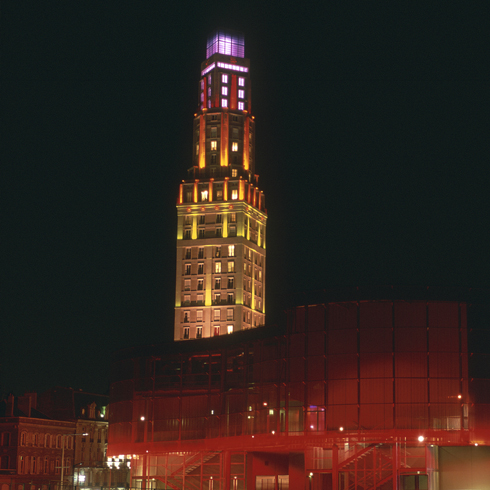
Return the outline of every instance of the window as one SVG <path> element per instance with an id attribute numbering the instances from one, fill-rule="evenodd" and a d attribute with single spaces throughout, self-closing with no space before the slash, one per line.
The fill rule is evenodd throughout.
<path id="1" fill-rule="evenodd" d="M 236 221 L 236 213 L 232 212 L 234 213 L 230 213 L 230 222 L 235 223 Z"/>
<path id="2" fill-rule="evenodd" d="M 222 83 L 226 83 L 224 84 L 228 83 L 228 74 L 222 74 Z"/>
<path id="3" fill-rule="evenodd" d="M 233 325 L 228 325 L 227 328 L 227 333 L 229 334 L 233 333 Z"/>
<path id="4" fill-rule="evenodd" d="M 244 85 L 245 87 L 245 78 L 241 77 L 239 77 L 238 80 L 238 85 L 243 87 Z"/>
<path id="5" fill-rule="evenodd" d="M 219 261 L 215 262 L 215 273 L 221 273 L 221 263 L 222 262 Z"/>
<path id="6" fill-rule="evenodd" d="M 208 92 L 208 97 L 211 97 L 212 92 L 211 91 L 211 87 L 208 87 L 207 94 Z"/>
<path id="7" fill-rule="evenodd" d="M 228 269 L 227 272 L 235 272 L 235 262 L 233 260 L 229 260 L 231 261 L 228 261 L 227 268 Z"/>
<path id="8" fill-rule="evenodd" d="M 198 232 L 198 238 L 200 239 L 204 239 L 205 237 L 205 229 L 199 229 Z"/>
<path id="9" fill-rule="evenodd" d="M 197 322 L 202 322 L 203 320 L 203 310 L 197 310 L 197 314 L 196 319 Z"/>
<path id="10" fill-rule="evenodd" d="M 219 336 L 220 332 L 220 327 L 218 326 L 214 326 L 214 336 Z"/>
<path id="11" fill-rule="evenodd" d="M 215 252 L 214 256 L 217 258 L 219 258 L 221 255 L 221 247 L 215 247 Z"/>
<path id="12" fill-rule="evenodd" d="M 197 304 L 202 305 L 204 302 L 203 298 L 203 294 L 198 294 L 197 297 Z"/>
<path id="13" fill-rule="evenodd" d="M 233 152 L 237 152 L 238 150 L 238 143 L 236 142 L 232 142 L 232 150 Z"/>
<path id="14" fill-rule="evenodd" d="M 232 293 L 228 293 L 227 296 L 227 300 L 228 304 L 234 304 L 234 294 Z"/>
<path id="15" fill-rule="evenodd" d="M 202 191 L 201 192 L 201 200 L 203 201 L 207 201 L 208 199 L 208 190 L 204 190 Z"/>
<path id="16" fill-rule="evenodd" d="M 221 278 L 217 277 L 216 279 L 215 277 L 215 289 L 219 290 L 220 288 L 221 290 Z"/>
<path id="17" fill-rule="evenodd" d="M 219 309 L 215 309 L 213 312 L 213 320 L 216 321 L 220 321 L 220 311 Z"/>
<path id="18" fill-rule="evenodd" d="M 204 263 L 198 263 L 198 274 L 204 274 Z"/>
<path id="19" fill-rule="evenodd" d="M 210 75 L 208 75 L 208 85 L 211 85 L 212 80 L 212 76 Z"/>
<path id="20" fill-rule="evenodd" d="M 212 128 L 211 126 L 210 135 L 211 133 L 211 138 L 216 138 L 217 136 L 217 127 L 213 126 Z"/>
<path id="21" fill-rule="evenodd" d="M 207 106 L 210 110 L 211 106 L 211 100 L 208 99 L 207 104 Z M 210 90 L 209 91 L 210 93 Z"/>
<path id="22" fill-rule="evenodd" d="M 184 233 L 184 239 L 191 239 L 191 230 L 185 230 Z"/>
<path id="23" fill-rule="evenodd" d="M 238 191 L 237 189 L 233 189 L 232 192 L 232 197 L 231 195 L 232 200 L 237 200 L 238 198 Z"/>
<path id="24" fill-rule="evenodd" d="M 183 339 L 189 339 L 189 331 L 190 331 L 189 327 L 184 327 L 183 330 Z"/>
<path id="25" fill-rule="evenodd" d="M 231 257 L 235 257 L 235 245 L 228 245 L 228 256 Z"/>
<path id="26" fill-rule="evenodd" d="M 190 311 L 184 311 L 184 320 L 182 321 L 186 322 L 190 322 Z"/>
<path id="27" fill-rule="evenodd" d="M 233 127 L 232 130 L 232 137 L 234 138 L 238 138 L 238 129 L 237 127 Z"/>
<path id="28" fill-rule="evenodd" d="M 228 277 L 228 283 L 227 288 L 229 289 L 233 289 L 234 287 L 234 277 Z"/>
<path id="29" fill-rule="evenodd" d="M 205 224 L 205 215 L 200 215 L 199 218 L 199 224 Z"/>
<path id="30" fill-rule="evenodd" d="M 211 151 L 216 151 L 217 149 L 217 141 L 215 140 L 213 140 L 210 142 L 211 146 Z"/>
<path id="31" fill-rule="evenodd" d="M 219 293 L 215 293 L 214 298 L 214 303 L 216 304 L 220 304 L 221 302 L 221 294 Z"/>
<path id="32" fill-rule="evenodd" d="M 244 99 L 245 98 L 245 94 L 244 90 L 238 90 L 238 96 L 240 99 Z"/>
<path id="33" fill-rule="evenodd" d="M 204 257 L 204 249 L 203 247 L 199 247 L 198 252 L 198 257 L 199 259 L 203 259 Z"/>
<path id="34" fill-rule="evenodd" d="M 184 305 L 188 305 L 190 304 L 190 300 L 191 296 L 187 294 L 185 295 L 184 296 Z"/>
<path id="35" fill-rule="evenodd" d="M 185 253 L 185 259 L 191 259 L 191 248 L 186 248 Z"/>
<path id="36" fill-rule="evenodd" d="M 222 235 L 222 229 L 220 228 L 216 228 L 216 237 L 221 237 Z"/>
<path id="37" fill-rule="evenodd" d="M 228 107 L 228 100 L 224 98 L 221 101 L 221 107 L 226 108 Z"/>
<path id="38" fill-rule="evenodd" d="M 244 109 L 245 105 L 244 102 L 238 102 L 238 110 L 242 110 L 242 111 L 246 109 Z"/>
<path id="39" fill-rule="evenodd" d="M 238 172 L 236 168 L 233 168 L 232 171 L 232 177 L 237 177 L 237 174 Z"/>
<path id="40" fill-rule="evenodd" d="M 203 287 L 203 279 L 198 279 L 197 284 L 197 290 L 201 290 L 205 289 Z"/>
<path id="41" fill-rule="evenodd" d="M 226 96 L 228 95 L 228 87 L 224 86 L 223 85 L 221 93 Z"/>
<path id="42" fill-rule="evenodd" d="M 232 308 L 228 308 L 227 311 L 227 321 L 233 321 L 234 319 L 234 310 Z"/>
<path id="43" fill-rule="evenodd" d="M 235 237 L 236 235 L 236 226 L 230 226 L 229 229 L 229 236 L 231 237 Z"/>
<path id="44" fill-rule="evenodd" d="M 198 339 L 202 338 L 202 326 L 198 326 L 196 329 L 196 339 Z"/>
<path id="45" fill-rule="evenodd" d="M 196 144 L 196 155 L 199 155 L 199 144 Z"/>
<path id="46" fill-rule="evenodd" d="M 192 223 L 192 217 L 190 215 L 186 215 L 184 218 L 184 224 L 187 225 L 191 225 Z"/>
<path id="47" fill-rule="evenodd" d="M 216 193 L 216 199 L 218 200 L 222 200 L 223 198 L 223 191 L 221 190 L 217 190 Z"/>
<path id="48" fill-rule="evenodd" d="M 211 157 L 211 164 L 215 165 L 217 161 L 217 156 L 216 154 L 212 154 Z"/>
<path id="49" fill-rule="evenodd" d="M 191 275 L 191 265 L 192 264 L 189 263 L 185 264 L 185 275 Z"/>

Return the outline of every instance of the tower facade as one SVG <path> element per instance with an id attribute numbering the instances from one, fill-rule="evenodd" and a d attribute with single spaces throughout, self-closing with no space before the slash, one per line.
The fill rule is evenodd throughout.
<path id="1" fill-rule="evenodd" d="M 251 109 L 250 61 L 246 59 L 243 35 L 237 32 L 218 30 L 207 39 L 206 59 L 201 65 L 201 76 L 198 87 L 198 109 L 194 117 L 192 166 L 188 171 L 188 177 L 180 185 L 177 207 L 178 220 L 177 239 L 176 297 L 174 340 L 183 340 L 215 336 L 264 325 L 265 318 L 266 215 L 264 194 L 258 187 L 258 177 L 255 173 L 255 124 Z"/>

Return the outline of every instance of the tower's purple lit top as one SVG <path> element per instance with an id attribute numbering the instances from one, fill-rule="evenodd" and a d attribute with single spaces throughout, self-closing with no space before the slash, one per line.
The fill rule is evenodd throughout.
<path id="1" fill-rule="evenodd" d="M 241 58 L 245 58 L 245 52 L 244 37 L 242 33 L 234 31 L 219 29 L 209 36 L 207 42 L 206 59 L 209 59 L 213 54 L 218 53 Z"/>

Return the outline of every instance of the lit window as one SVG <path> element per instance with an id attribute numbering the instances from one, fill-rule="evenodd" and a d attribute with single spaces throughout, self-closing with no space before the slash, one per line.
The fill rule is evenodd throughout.
<path id="1" fill-rule="evenodd" d="M 228 95 L 228 87 L 224 86 L 223 85 L 221 93 L 226 96 Z"/>
<path id="2" fill-rule="evenodd" d="M 185 264 L 185 275 L 190 275 L 191 273 L 191 264 L 189 263 L 190 264 Z"/>
<path id="3" fill-rule="evenodd" d="M 215 309 L 213 312 L 213 320 L 216 321 L 220 321 L 220 311 L 219 309 Z"/>
<path id="4" fill-rule="evenodd" d="M 208 99 L 207 103 L 207 107 L 210 108 L 211 108 L 211 100 Z"/>
<path id="5" fill-rule="evenodd" d="M 203 310 L 197 310 L 197 314 L 196 319 L 197 322 L 202 322 L 203 320 Z"/>
<path id="6" fill-rule="evenodd" d="M 229 272 L 235 272 L 235 262 L 233 260 L 229 260 L 227 265 L 228 271 Z"/>
<path id="7" fill-rule="evenodd" d="M 221 107 L 226 108 L 228 107 L 228 100 L 224 98 L 221 101 Z"/>
<path id="8" fill-rule="evenodd" d="M 197 304 L 198 304 L 202 305 L 203 303 L 203 294 L 198 294 L 197 297 Z"/>
<path id="9" fill-rule="evenodd" d="M 238 150 L 238 143 L 236 142 L 232 142 L 232 150 L 233 152 L 237 152 Z"/>
<path id="10" fill-rule="evenodd" d="M 198 263 L 198 274 L 203 274 L 204 272 L 204 263 Z"/>
<path id="11" fill-rule="evenodd" d="M 183 339 L 189 339 L 189 327 L 184 327 L 183 330 Z"/>
<path id="12" fill-rule="evenodd" d="M 226 83 L 224 84 L 228 83 L 228 75 L 226 74 L 222 74 L 222 83 Z"/>
<path id="13" fill-rule="evenodd" d="M 189 305 L 190 304 L 190 300 L 191 296 L 187 294 L 185 295 L 184 296 L 184 303 L 185 305 Z"/>
<path id="14" fill-rule="evenodd" d="M 216 151 L 217 149 L 217 142 L 216 140 L 212 140 L 211 143 L 211 149 L 212 151 Z"/>
<path id="15" fill-rule="evenodd" d="M 191 287 L 191 283 L 190 279 L 186 279 L 184 282 L 184 290 L 186 291 L 190 291 Z"/>
<path id="16" fill-rule="evenodd" d="M 235 245 L 228 245 L 228 256 L 230 257 L 234 257 L 235 255 Z"/>
<path id="17" fill-rule="evenodd" d="M 245 95 L 244 90 L 238 90 L 238 96 L 240 99 L 244 99 Z"/>
<path id="18" fill-rule="evenodd" d="M 196 329 L 196 338 L 198 339 L 202 338 L 202 327 L 200 326 L 199 325 Z"/>
<path id="19" fill-rule="evenodd" d="M 223 191 L 221 190 L 217 190 L 216 195 L 216 199 L 218 200 L 222 200 L 223 196 Z"/>
<path id="20" fill-rule="evenodd" d="M 211 75 L 208 75 L 208 85 L 211 85 L 212 77 Z"/>
<path id="21" fill-rule="evenodd" d="M 204 90 L 204 80 L 201 80 L 200 83 L 201 90 Z"/>
<path id="22" fill-rule="evenodd" d="M 245 110 L 245 106 L 244 102 L 238 102 L 238 110 L 243 110 L 241 111 Z"/>
<path id="23" fill-rule="evenodd" d="M 220 334 L 220 327 L 218 326 L 214 326 L 214 336 L 219 336 Z"/>
<path id="24" fill-rule="evenodd" d="M 238 173 L 236 168 L 233 168 L 232 171 L 232 177 L 237 177 L 237 173 Z"/>
<path id="25" fill-rule="evenodd" d="M 204 289 L 203 287 L 203 283 L 204 285 L 203 279 L 198 279 L 197 284 L 197 288 L 198 290 L 202 290 Z"/>
<path id="26" fill-rule="evenodd" d="M 208 87 L 208 96 L 211 97 L 211 87 Z"/>
<path id="27" fill-rule="evenodd" d="M 196 155 L 200 154 L 199 153 L 199 144 L 196 144 Z"/>
<path id="28" fill-rule="evenodd" d="M 215 273 L 221 273 L 221 262 L 215 262 Z"/>
<path id="29" fill-rule="evenodd" d="M 233 333 L 233 325 L 228 325 L 227 328 L 227 333 L 229 334 Z"/>
<path id="30" fill-rule="evenodd" d="M 200 97 L 201 102 L 205 101 L 204 100 L 204 92 L 201 92 Z"/>
<path id="31" fill-rule="evenodd" d="M 208 199 L 208 190 L 204 190 L 202 191 L 201 192 L 201 200 L 203 201 L 207 201 Z"/>
<path id="32" fill-rule="evenodd" d="M 232 200 L 237 200 L 238 198 L 238 191 L 237 189 L 233 189 L 232 192 Z"/>
<path id="33" fill-rule="evenodd" d="M 241 86 L 245 86 L 245 78 L 241 77 L 239 77 L 238 80 L 238 85 Z"/>

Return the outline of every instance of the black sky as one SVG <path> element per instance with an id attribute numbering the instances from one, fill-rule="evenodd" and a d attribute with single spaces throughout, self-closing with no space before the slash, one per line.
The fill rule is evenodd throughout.
<path id="1" fill-rule="evenodd" d="M 170 339 L 173 331 L 176 219 L 175 205 L 178 185 L 190 165 L 193 114 L 197 106 L 197 85 L 207 34 L 218 26 L 244 31 L 251 72 L 256 130 L 256 170 L 265 193 L 269 216 L 268 229 L 267 311 L 270 321 L 278 321 L 285 297 L 291 292 L 343 285 L 399 284 L 489 287 L 490 267 L 488 248 L 489 130 L 488 47 L 484 22 L 489 10 L 461 3 L 458 7 L 399 5 L 395 2 L 342 6 L 328 2 L 178 2 L 18 2 L 2 6 L 2 189 L 4 237 L 0 392 L 20 394 L 57 385 L 103 392 L 108 388 L 108 362 L 112 350 Z"/>

